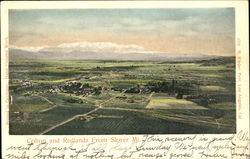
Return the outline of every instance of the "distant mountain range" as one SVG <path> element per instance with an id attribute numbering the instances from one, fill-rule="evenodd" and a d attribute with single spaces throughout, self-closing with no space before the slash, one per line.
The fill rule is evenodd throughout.
<path id="1" fill-rule="evenodd" d="M 145 50 L 144 48 L 136 45 L 122 45 L 113 43 L 105 42 L 98 42 L 93 43 L 87 42 L 83 42 L 81 43 L 75 43 L 63 44 L 53 47 L 48 46 L 32 48 L 32 47 L 28 48 L 22 47 L 24 48 L 18 47 L 11 47 L 9 50 L 10 54 L 10 60 L 15 59 L 61 59 L 65 60 L 67 59 L 71 60 L 72 59 L 95 60 L 116 60 L 147 61 L 186 61 L 203 60 L 215 58 L 217 56 L 212 56 L 200 54 L 183 54 L 163 53 Z"/>
<path id="2" fill-rule="evenodd" d="M 181 54 L 159 53 L 106 53 L 86 52 L 74 51 L 69 53 L 51 52 L 40 51 L 36 52 L 27 51 L 19 49 L 10 49 L 10 54 L 9 52 L 10 60 L 15 59 L 61 59 L 65 60 L 67 59 L 71 60 L 75 59 L 92 60 L 121 60 L 142 61 L 187 61 L 202 60 L 215 58 L 217 56 L 212 56 L 200 54 Z"/>

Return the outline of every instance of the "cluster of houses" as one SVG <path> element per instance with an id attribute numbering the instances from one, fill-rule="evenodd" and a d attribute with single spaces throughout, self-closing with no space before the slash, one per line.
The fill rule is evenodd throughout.
<path id="1" fill-rule="evenodd" d="M 94 113 L 93 114 L 85 115 L 80 116 L 78 119 L 82 121 L 89 121 L 93 119 L 98 117 L 99 115 Z"/>
<path id="2" fill-rule="evenodd" d="M 17 79 L 16 82 L 21 83 L 21 86 L 34 86 L 38 84 L 37 82 L 30 81 L 26 79 Z"/>
<path id="3" fill-rule="evenodd" d="M 151 91 L 146 87 L 141 86 L 139 87 L 132 87 L 126 90 L 125 93 L 137 93 L 144 94 L 151 93 Z"/>
<path id="4" fill-rule="evenodd" d="M 11 112 L 10 119 L 12 121 L 30 121 L 34 120 L 34 117 L 30 114 L 26 112 L 13 112 L 12 114 Z"/>
<path id="5" fill-rule="evenodd" d="M 100 94 L 103 88 L 99 87 L 95 87 L 91 86 L 88 84 L 83 84 L 79 82 L 75 81 L 70 81 L 72 82 L 65 82 L 60 84 L 56 84 L 45 87 L 41 87 L 41 89 L 37 87 L 37 89 L 34 89 L 28 90 L 23 94 L 26 96 L 37 94 L 46 93 L 55 94 L 60 92 L 73 94 L 77 95 L 81 95 L 86 96 L 93 94 Z M 26 81 L 26 84 L 32 84 L 32 82 L 28 81 Z"/>
<path id="6" fill-rule="evenodd" d="M 28 96 L 36 94 L 45 93 L 55 94 L 61 91 L 59 88 L 55 87 L 55 88 L 46 89 L 42 89 L 41 91 L 41 89 L 37 89 L 25 92 L 24 95 L 24 96 Z"/>
<path id="7" fill-rule="evenodd" d="M 69 82 L 67 82 L 62 85 L 59 86 L 59 90 L 65 93 L 71 93 L 76 95 L 80 95 L 87 96 L 91 94 L 100 94 L 102 89 L 101 87 L 95 87 L 91 86 L 88 84 L 83 84 L 79 82 L 73 81 Z"/>

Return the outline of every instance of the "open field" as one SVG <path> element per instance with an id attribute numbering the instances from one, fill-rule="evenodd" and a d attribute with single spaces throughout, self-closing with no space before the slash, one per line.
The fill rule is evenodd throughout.
<path id="1" fill-rule="evenodd" d="M 151 99 L 149 104 L 145 107 L 151 109 L 207 109 L 207 108 L 200 106 L 195 103 L 194 102 L 183 99 L 177 99 L 173 97 L 155 97 Z"/>
<path id="2" fill-rule="evenodd" d="M 72 60 L 12 60 L 10 63 L 10 94 L 11 98 L 10 109 L 10 134 L 39 134 L 46 132 L 45 134 L 173 134 L 206 133 L 234 133 L 236 129 L 235 86 L 235 61 L 233 57 L 222 57 L 218 60 L 214 59 L 208 60 L 189 62 L 162 62 L 140 61 L 116 61 Z"/>

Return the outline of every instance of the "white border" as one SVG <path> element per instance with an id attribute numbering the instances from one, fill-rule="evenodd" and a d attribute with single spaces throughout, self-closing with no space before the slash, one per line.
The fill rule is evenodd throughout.
<path id="1" fill-rule="evenodd" d="M 241 130 L 248 131 L 249 133 L 249 43 L 249 35 L 248 37 L 249 32 L 248 27 L 249 29 L 248 12 L 248 5 L 247 1 L 115 1 L 87 1 L 83 2 L 75 1 L 70 2 L 66 1 L 48 1 L 44 2 L 40 1 L 11 1 L 7 2 L 1 2 L 1 73 L 1 93 L 2 115 L 2 142 L 3 150 L 8 145 L 17 141 L 20 141 L 21 143 L 25 143 L 27 137 L 35 137 L 39 138 L 42 137 L 51 138 L 51 136 L 25 135 L 20 136 L 18 135 L 9 135 L 8 132 L 8 63 L 8 9 L 99 9 L 109 9 L 113 8 L 118 9 L 123 9 L 136 8 L 140 9 L 147 8 L 220 8 L 231 7 L 235 8 L 236 26 L 236 34 L 235 38 L 241 41 L 239 46 L 236 39 L 236 52 L 239 50 L 241 51 L 241 68 L 236 68 L 236 86 L 240 84 L 242 86 L 240 91 L 236 89 L 237 94 L 240 93 L 243 95 L 240 98 L 242 105 L 241 110 L 238 110 L 238 103 L 237 106 L 237 133 Z M 204 136 L 211 138 L 214 136 L 223 136 L 223 134 L 215 135 L 208 134 Z M 241 75 L 241 80 L 239 80 L 237 76 L 240 71 Z M 238 117 L 242 114 L 241 118 Z M 63 137 L 62 135 L 57 137 Z M 238 55 L 236 54 L 236 59 Z M 236 100 L 238 100 L 238 95 Z"/>

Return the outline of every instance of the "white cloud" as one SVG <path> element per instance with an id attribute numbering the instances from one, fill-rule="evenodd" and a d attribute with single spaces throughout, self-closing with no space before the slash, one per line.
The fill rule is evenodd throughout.
<path id="1" fill-rule="evenodd" d="M 40 52 L 44 51 L 46 52 L 50 52 L 67 53 L 80 51 L 78 52 L 84 52 L 109 53 L 155 53 L 155 51 L 146 50 L 146 49 L 140 46 L 136 45 L 122 45 L 114 43 L 108 42 L 78 42 L 74 43 L 65 43 L 55 46 L 32 47 L 19 47 L 13 46 L 10 48 L 25 50 L 25 51 Z"/>

